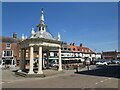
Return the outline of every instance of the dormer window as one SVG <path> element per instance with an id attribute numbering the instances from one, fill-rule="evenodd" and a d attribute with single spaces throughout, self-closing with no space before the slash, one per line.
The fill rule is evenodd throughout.
<path id="1" fill-rule="evenodd" d="M 7 43 L 9 44 L 6 44 L 6 49 L 11 49 L 11 44 Z"/>
<path id="2" fill-rule="evenodd" d="M 71 50 L 69 47 L 68 50 Z"/>
<path id="3" fill-rule="evenodd" d="M 77 50 L 80 51 L 80 49 Z"/>
<path id="4" fill-rule="evenodd" d="M 75 51 L 75 48 L 73 48 L 73 51 Z"/>

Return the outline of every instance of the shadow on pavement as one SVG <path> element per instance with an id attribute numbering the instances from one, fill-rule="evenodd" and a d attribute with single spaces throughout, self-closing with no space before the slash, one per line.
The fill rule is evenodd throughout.
<path id="1" fill-rule="evenodd" d="M 98 76 L 107 77 L 120 78 L 120 65 L 112 65 L 108 66 L 97 66 L 97 68 L 93 70 L 89 70 L 88 72 L 88 70 L 84 71 L 75 72 L 75 74 L 82 74 L 89 75 Z"/>

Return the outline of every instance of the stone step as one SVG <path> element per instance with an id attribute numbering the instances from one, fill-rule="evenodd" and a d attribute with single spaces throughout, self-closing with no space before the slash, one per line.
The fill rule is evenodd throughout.
<path id="1" fill-rule="evenodd" d="M 46 76 L 44 74 L 40 74 L 34 73 L 36 74 L 30 74 L 23 72 L 15 72 L 16 77 L 17 76 L 28 77 L 41 77 L 42 78 Z"/>
<path id="2" fill-rule="evenodd" d="M 15 72 L 15 75 L 25 77 L 27 76 L 27 74 L 22 72 Z"/>

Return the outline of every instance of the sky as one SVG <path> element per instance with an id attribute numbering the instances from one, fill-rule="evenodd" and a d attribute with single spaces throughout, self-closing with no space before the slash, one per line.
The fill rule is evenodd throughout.
<path id="1" fill-rule="evenodd" d="M 91 49 L 96 52 L 109 51 L 117 50 L 118 48 L 118 3 L 116 2 L 19 2 L 17 3 L 13 2 L 9 3 L 7 2 L 3 2 L 2 5 L 2 36 L 11 37 L 15 31 L 18 35 L 18 38 L 21 38 L 22 34 L 24 34 L 28 36 L 28 38 L 31 34 L 31 29 L 34 28 L 37 32 L 37 27 L 36 27 L 40 22 L 40 12 L 42 7 L 44 10 L 45 24 L 48 25 L 47 30 L 49 32 L 55 37 L 57 37 L 58 32 L 60 33 L 62 41 L 67 42 L 68 46 L 71 43 L 75 43 L 76 46 L 79 46 L 80 43 L 83 43 L 83 46 Z"/>

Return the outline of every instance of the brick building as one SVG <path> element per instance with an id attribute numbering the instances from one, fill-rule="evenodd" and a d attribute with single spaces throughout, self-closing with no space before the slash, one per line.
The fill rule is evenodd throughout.
<path id="1" fill-rule="evenodd" d="M 12 37 L 0 37 L 0 38 L 2 41 L 0 44 L 2 44 L 1 47 L 2 45 L 2 50 L 0 55 L 1 59 L 0 62 L 1 60 L 1 64 L 7 64 L 15 66 L 13 65 L 15 65 L 17 60 L 19 57 L 19 47 L 20 47 L 18 43 L 21 41 L 21 40 L 17 38 L 17 34 L 15 32 L 13 35 L 13 39 Z"/>

